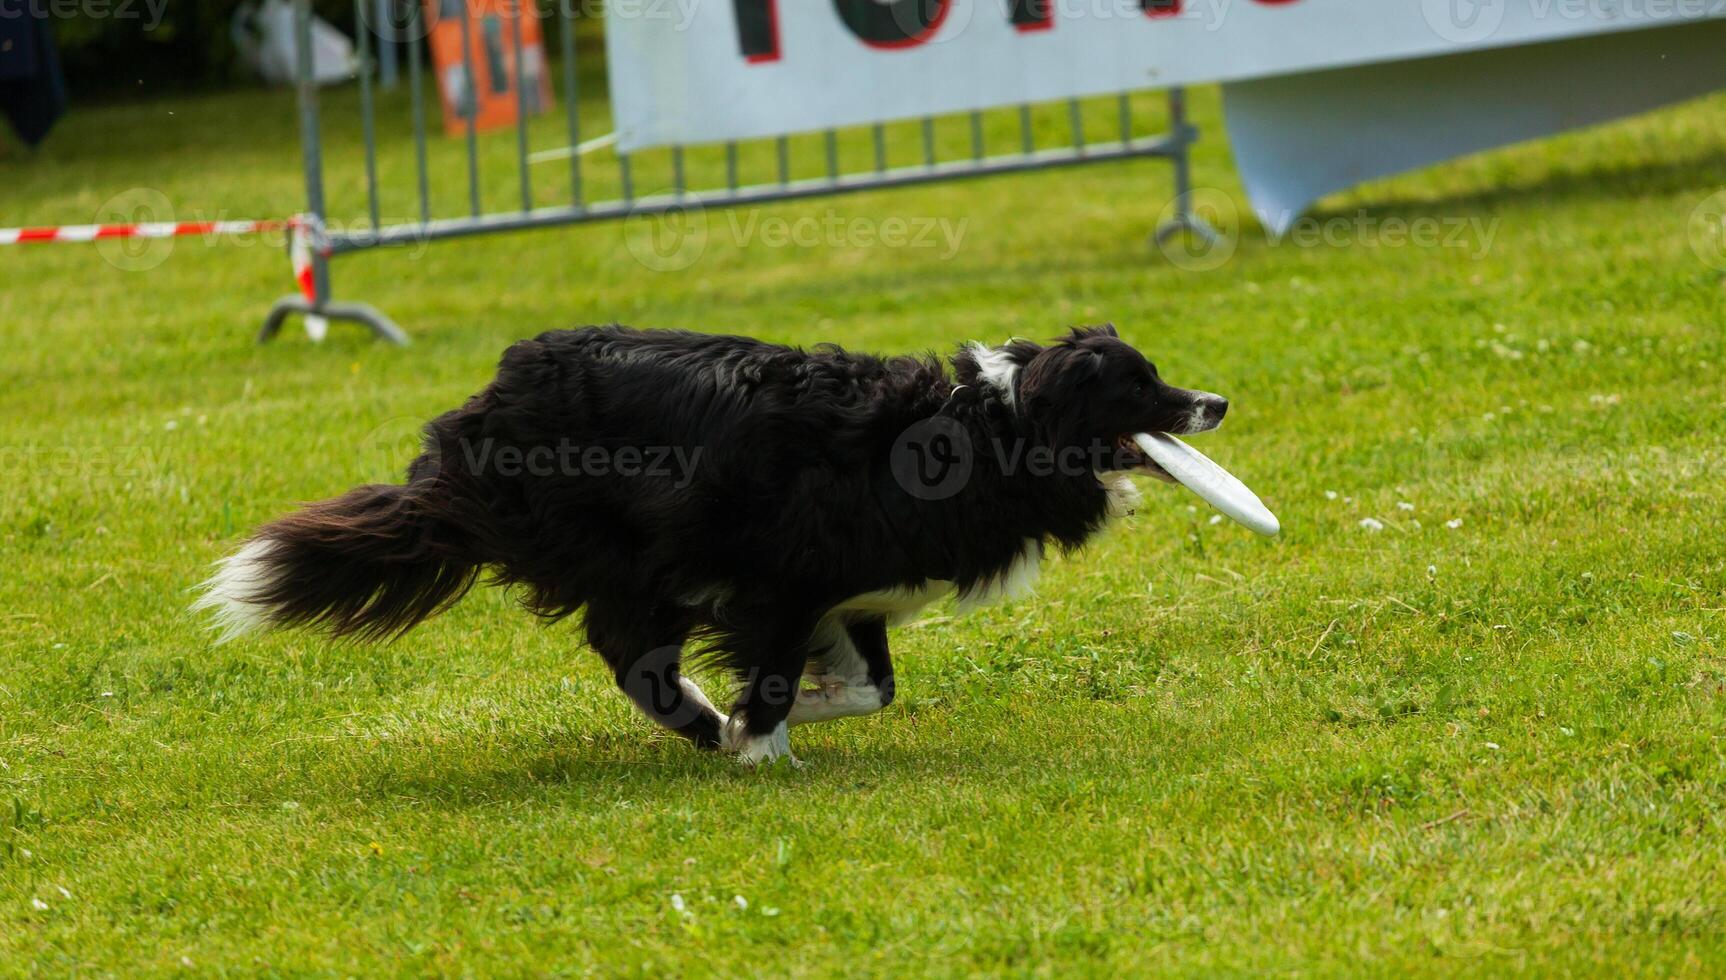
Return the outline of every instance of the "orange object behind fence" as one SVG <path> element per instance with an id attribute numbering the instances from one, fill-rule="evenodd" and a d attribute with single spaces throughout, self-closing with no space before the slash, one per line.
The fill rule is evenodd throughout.
<path id="1" fill-rule="evenodd" d="M 518 120 L 518 103 L 532 116 L 548 110 L 552 103 L 552 93 L 537 10 L 530 0 L 424 0 L 427 21 L 431 24 L 429 46 L 438 83 L 446 135 L 464 133 L 470 115 L 479 130 L 511 125 Z M 464 63 L 462 48 L 465 17 L 470 59 Z M 517 59 L 515 37 L 520 12 L 520 63 Z"/>

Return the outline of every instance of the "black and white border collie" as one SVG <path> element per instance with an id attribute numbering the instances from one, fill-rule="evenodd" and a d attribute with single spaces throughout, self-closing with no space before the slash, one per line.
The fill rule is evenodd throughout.
<path id="1" fill-rule="evenodd" d="M 1025 589 L 1050 545 L 1071 550 L 1138 501 L 1133 471 L 1168 479 L 1127 438 L 1145 430 L 1188 434 L 1217 426 L 1228 406 L 1223 397 L 1165 385 L 1150 362 L 1107 326 L 1075 329 L 1047 347 L 1019 339 L 999 347 L 969 344 L 944 364 L 933 356 L 876 357 L 824 346 L 808 351 L 742 337 L 604 327 L 548 332 L 505 351 L 496 379 L 462 406 L 432 421 L 404 484 L 362 486 L 262 526 L 205 584 L 196 608 L 213 611 L 223 639 L 258 628 L 307 625 L 340 637 L 391 638 L 452 604 L 480 578 L 521 587 L 525 606 L 550 619 L 584 610 L 586 639 L 610 666 L 620 687 L 648 717 L 704 748 L 729 751 L 750 764 L 791 757 L 787 726 L 876 712 L 895 696 L 887 629 L 945 593 L 971 604 Z M 731 710 L 722 713 L 680 669 L 686 644 L 714 657 L 736 682 Z"/>

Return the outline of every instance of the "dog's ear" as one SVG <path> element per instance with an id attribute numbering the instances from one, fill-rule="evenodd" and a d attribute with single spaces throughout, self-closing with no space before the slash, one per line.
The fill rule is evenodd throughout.
<path id="1" fill-rule="evenodd" d="M 1006 351 L 1016 363 L 1022 366 L 1027 365 L 1040 353 L 1045 349 L 1043 346 L 1026 339 L 1016 337 L 1009 340 L 1002 349 Z"/>
<path id="2" fill-rule="evenodd" d="M 1024 367 L 1020 383 L 1020 395 L 1026 417 L 1043 443 L 1058 447 L 1076 444 L 1086 425 L 1084 393 L 1100 375 L 1104 359 L 1100 353 L 1063 344 L 1043 350 Z"/>
<path id="3" fill-rule="evenodd" d="M 1092 337 L 1109 337 L 1118 339 L 1119 335 L 1115 326 L 1111 323 L 1104 323 L 1099 325 L 1089 326 L 1076 326 L 1071 328 L 1067 337 L 1063 338 L 1066 342 L 1073 343 Z"/>

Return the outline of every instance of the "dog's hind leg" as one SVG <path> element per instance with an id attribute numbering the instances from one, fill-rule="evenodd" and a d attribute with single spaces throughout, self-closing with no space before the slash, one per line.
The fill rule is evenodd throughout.
<path id="1" fill-rule="evenodd" d="M 637 605 L 622 601 L 590 602 L 586 614 L 586 628 L 591 645 L 609 662 L 619 687 L 649 719 L 691 740 L 698 748 L 719 749 L 726 718 L 717 711 L 701 689 L 681 673 L 681 647 L 693 625 L 685 615 L 646 603 Z"/>
<path id="2" fill-rule="evenodd" d="M 847 622 L 825 621 L 817 632 L 818 640 L 830 640 L 828 647 L 811 658 L 805 686 L 799 693 L 788 718 L 789 725 L 796 725 L 872 713 L 886 707 L 894 699 L 894 678 L 884 619 L 871 618 Z"/>

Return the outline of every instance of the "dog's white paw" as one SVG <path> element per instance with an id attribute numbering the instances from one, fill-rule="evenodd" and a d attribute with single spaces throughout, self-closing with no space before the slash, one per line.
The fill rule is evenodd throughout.
<path id="1" fill-rule="evenodd" d="M 847 679 L 831 675 L 807 675 L 804 680 L 814 686 L 800 687 L 797 702 L 811 705 L 826 704 L 843 698 L 850 683 Z"/>
<path id="2" fill-rule="evenodd" d="M 744 731 L 742 720 L 734 715 L 726 724 L 723 730 L 722 743 L 724 750 L 734 753 L 740 762 L 751 767 L 776 763 L 782 759 L 787 760 L 792 767 L 801 768 L 804 764 L 792 754 L 789 742 L 788 725 L 781 721 L 772 732 L 764 735 L 750 735 Z"/>
<path id="3" fill-rule="evenodd" d="M 869 714 L 881 709 L 888 701 L 880 689 L 864 680 L 858 680 L 830 675 L 806 675 L 805 681 L 816 686 L 801 688 L 787 720 L 793 726 L 814 722 Z"/>

